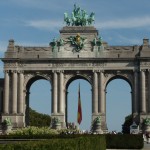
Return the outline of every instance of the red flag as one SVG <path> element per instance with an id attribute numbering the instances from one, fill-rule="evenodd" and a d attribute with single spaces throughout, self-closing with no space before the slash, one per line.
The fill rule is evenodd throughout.
<path id="1" fill-rule="evenodd" d="M 81 105 L 80 92 L 80 85 L 79 85 L 78 98 L 78 111 L 77 118 L 77 122 L 80 124 L 82 120 L 82 109 Z"/>

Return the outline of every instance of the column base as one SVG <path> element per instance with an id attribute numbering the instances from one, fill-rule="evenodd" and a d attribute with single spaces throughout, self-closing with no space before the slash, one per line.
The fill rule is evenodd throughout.
<path id="1" fill-rule="evenodd" d="M 93 113 L 92 116 L 92 121 L 96 118 L 100 116 L 101 122 L 101 129 L 103 132 L 104 133 L 108 133 L 108 130 L 106 122 L 106 115 L 103 113 Z"/>
<path id="2" fill-rule="evenodd" d="M 66 129 L 65 115 L 66 114 L 61 113 L 53 114 L 55 113 L 51 114 L 51 115 L 52 118 L 56 117 L 60 120 L 61 124 L 61 129 Z M 51 124 L 50 127 L 54 126 L 53 125 L 51 120 Z"/>
<path id="3" fill-rule="evenodd" d="M 25 127 L 24 115 L 22 114 L 2 114 L 1 119 L 2 117 L 2 121 L 6 118 L 10 118 L 12 123 L 12 128 L 20 128 Z"/>

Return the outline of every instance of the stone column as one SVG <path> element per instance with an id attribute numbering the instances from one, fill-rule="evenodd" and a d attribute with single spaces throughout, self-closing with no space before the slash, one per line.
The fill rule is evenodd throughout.
<path id="1" fill-rule="evenodd" d="M 29 102 L 30 92 L 28 91 L 26 91 L 26 103 L 25 114 L 25 118 L 26 126 L 28 126 L 30 121 L 29 120 Z"/>
<path id="2" fill-rule="evenodd" d="M 15 114 L 17 113 L 17 71 L 12 71 L 12 113 Z"/>
<path id="3" fill-rule="evenodd" d="M 20 71 L 19 76 L 19 91 L 18 95 L 19 93 L 18 106 L 18 113 L 23 114 L 24 110 L 23 111 L 24 103 L 24 95 L 23 86 L 24 80 L 24 76 L 22 71 Z"/>
<path id="4" fill-rule="evenodd" d="M 146 113 L 146 101 L 145 88 L 145 70 L 141 70 L 140 75 L 140 86 L 141 90 L 140 88 L 141 96 L 141 113 Z"/>
<path id="5" fill-rule="evenodd" d="M 92 105 L 92 113 L 98 113 L 98 78 L 97 73 L 95 70 L 93 73 L 93 88 L 92 92 L 93 90 L 92 97 L 93 95 L 92 102 L 93 100 Z"/>
<path id="6" fill-rule="evenodd" d="M 55 70 L 53 73 L 53 92 L 52 96 L 53 94 L 52 102 L 53 100 L 52 106 L 53 110 L 52 108 L 52 113 L 56 114 L 57 112 L 57 107 L 58 101 L 57 103 L 58 95 L 57 96 L 58 88 L 57 86 L 59 85 L 57 84 L 58 82 L 57 79 L 58 81 L 57 73 Z"/>
<path id="7" fill-rule="evenodd" d="M 99 79 L 99 108 L 98 106 L 99 110 L 99 113 L 103 113 L 104 115 L 105 111 L 105 106 L 106 108 L 105 103 L 105 94 L 103 82 L 104 74 L 101 70 L 100 72 Z"/>
<path id="8" fill-rule="evenodd" d="M 9 85 L 9 81 L 10 83 L 9 78 L 9 71 L 5 71 L 5 75 L 4 86 L 4 92 L 3 105 L 3 113 L 5 114 L 9 114 L 9 87 L 10 89 Z"/>
<path id="9" fill-rule="evenodd" d="M 64 75 L 63 71 L 60 71 L 60 75 L 59 86 L 59 113 L 64 113 L 65 112 L 64 105 L 64 89 L 63 85 L 64 81 Z"/>
<path id="10" fill-rule="evenodd" d="M 134 71 L 134 80 L 133 93 L 130 94 L 133 94 L 133 102 L 132 113 L 134 114 L 138 113 L 138 72 L 136 71 Z"/>
<path id="11" fill-rule="evenodd" d="M 106 97 L 107 91 L 108 90 L 104 89 L 104 107 L 105 119 L 105 123 L 106 121 Z"/>
<path id="12" fill-rule="evenodd" d="M 65 90 L 65 121 L 67 126 L 68 120 L 68 108 L 67 110 L 68 106 L 68 99 L 67 101 L 68 97 L 68 92 L 69 91 Z"/>
<path id="13" fill-rule="evenodd" d="M 150 70 L 148 70 L 148 113 L 150 113 Z"/>

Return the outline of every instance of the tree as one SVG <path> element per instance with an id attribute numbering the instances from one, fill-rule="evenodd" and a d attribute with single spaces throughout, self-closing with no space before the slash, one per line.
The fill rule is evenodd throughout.
<path id="1" fill-rule="evenodd" d="M 34 110 L 33 111 L 30 107 L 29 109 L 29 113 L 30 117 L 29 125 L 32 126 L 42 127 L 43 126 L 50 126 L 51 118 L 49 115 L 39 113 Z"/>
<path id="2" fill-rule="evenodd" d="M 132 119 L 132 115 L 131 114 L 125 117 L 125 121 L 123 125 L 122 126 L 122 133 L 127 134 L 131 133 L 130 132 L 130 124 L 131 126 L 133 122 Z"/>

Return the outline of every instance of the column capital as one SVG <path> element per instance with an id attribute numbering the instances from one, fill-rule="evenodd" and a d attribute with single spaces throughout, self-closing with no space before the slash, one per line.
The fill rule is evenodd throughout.
<path id="1" fill-rule="evenodd" d="M 95 73 L 99 72 L 99 70 L 94 70 L 91 72 Z"/>
<path id="2" fill-rule="evenodd" d="M 59 71 L 57 70 L 52 70 L 52 73 L 57 73 Z"/>
<path id="3" fill-rule="evenodd" d="M 5 70 L 2 72 L 6 73 L 9 73 L 9 70 Z"/>
<path id="4" fill-rule="evenodd" d="M 60 70 L 60 73 L 64 73 L 64 70 Z"/>
<path id="5" fill-rule="evenodd" d="M 23 74 L 24 72 L 24 70 L 19 70 L 18 73 Z"/>
<path id="6" fill-rule="evenodd" d="M 18 71 L 16 70 L 11 70 L 11 73 L 18 73 Z"/>
<path id="7" fill-rule="evenodd" d="M 101 70 L 98 72 L 103 73 L 104 73 L 104 70 Z"/>
<path id="8" fill-rule="evenodd" d="M 60 73 L 64 73 L 64 70 L 57 70 L 56 72 Z"/>
<path id="9" fill-rule="evenodd" d="M 140 72 L 146 72 L 146 69 L 141 69 Z"/>

